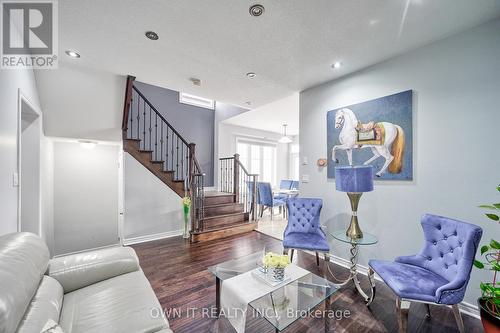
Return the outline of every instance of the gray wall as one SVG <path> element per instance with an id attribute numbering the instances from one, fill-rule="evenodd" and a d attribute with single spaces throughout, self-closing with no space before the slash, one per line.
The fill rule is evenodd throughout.
<path id="1" fill-rule="evenodd" d="M 481 226 L 484 230 L 483 243 L 499 235 L 499 225 L 488 220 L 477 206 L 483 203 L 499 202 L 500 197 L 495 188 L 500 182 L 500 155 L 497 148 L 500 119 L 500 19 L 490 23 L 432 44 L 343 78 L 303 91 L 300 95 L 300 146 L 301 162 L 306 156 L 310 163 L 301 166 L 301 176 L 310 175 L 310 182 L 301 184 L 302 196 L 321 197 L 325 200 L 321 220 L 331 228 L 347 228 L 350 212 L 347 195 L 335 191 L 334 181 L 327 179 L 326 168 L 320 169 L 315 165 L 316 158 L 326 157 L 326 114 L 329 110 L 410 89 L 414 89 L 414 182 L 384 181 L 376 181 L 374 192 L 363 195 L 360 205 L 359 216 L 362 229 L 380 237 L 377 245 L 361 247 L 360 264 L 366 265 L 369 258 L 393 260 L 395 256 L 416 253 L 424 242 L 419 220 L 421 215 L 428 212 L 468 221 Z M 474 269 L 465 300 L 472 305 L 480 294 L 478 282 L 491 278 L 490 274 Z M 347 248 L 332 240 L 333 253 L 344 258 L 348 257 Z"/>
<path id="2" fill-rule="evenodd" d="M 98 144 L 94 149 L 86 149 L 76 142 L 54 141 L 54 219 L 55 253 L 57 255 L 99 247 L 118 244 L 118 219 L 119 145 Z"/>
<path id="3" fill-rule="evenodd" d="M 183 137 L 188 143 L 192 142 L 196 144 L 196 156 L 201 167 L 206 175 L 205 180 L 205 186 L 213 186 L 214 147 L 214 110 L 179 103 L 179 93 L 175 91 L 143 83 L 136 81 L 134 84 L 153 105 L 164 117 Z"/>

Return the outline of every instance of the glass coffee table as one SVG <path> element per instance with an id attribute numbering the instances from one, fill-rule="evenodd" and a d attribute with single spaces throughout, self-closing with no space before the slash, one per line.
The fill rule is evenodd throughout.
<path id="1" fill-rule="evenodd" d="M 298 319 L 303 318 L 308 314 L 313 311 L 315 307 L 325 301 L 325 309 L 330 309 L 330 296 L 338 290 L 338 286 L 327 280 L 310 272 L 297 280 L 286 282 L 267 294 L 249 303 L 249 310 L 253 309 L 259 316 L 264 318 L 274 327 L 276 332 L 280 332 L 284 330 Z M 220 300 L 221 285 L 224 281 L 236 276 L 258 268 L 261 262 L 263 256 L 263 252 L 259 252 L 236 259 L 230 260 L 207 268 L 216 277 L 216 304 L 217 314 L 220 314 L 221 305 Z M 323 314 L 325 321 L 325 332 L 329 332 L 330 323 L 328 314 Z"/>

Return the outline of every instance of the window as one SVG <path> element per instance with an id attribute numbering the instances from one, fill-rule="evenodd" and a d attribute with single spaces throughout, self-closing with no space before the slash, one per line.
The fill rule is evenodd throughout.
<path id="1" fill-rule="evenodd" d="M 295 180 L 299 180 L 299 168 L 300 162 L 299 149 L 299 145 L 297 144 L 293 144 L 291 145 L 290 146 L 290 174 L 291 178 Z"/>
<path id="2" fill-rule="evenodd" d="M 276 145 L 268 143 L 247 140 L 237 139 L 237 152 L 240 156 L 240 161 L 249 173 L 259 174 L 259 181 L 268 182 L 274 187 L 276 184 Z"/>
<path id="3" fill-rule="evenodd" d="M 214 110 L 215 108 L 215 101 L 210 99 L 208 99 L 201 97 L 185 93 L 179 93 L 179 102 L 185 104 L 187 104 L 204 108 L 206 108 Z"/>

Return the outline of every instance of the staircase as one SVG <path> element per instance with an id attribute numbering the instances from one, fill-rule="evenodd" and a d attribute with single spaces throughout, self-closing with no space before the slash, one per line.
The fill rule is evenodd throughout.
<path id="1" fill-rule="evenodd" d="M 249 174 L 239 160 L 238 155 L 231 157 L 220 159 L 220 174 L 219 191 L 205 191 L 204 186 L 204 175 L 196 158 L 196 145 L 186 141 L 152 104 L 133 84 L 135 78 L 129 75 L 127 79 L 122 127 L 123 149 L 181 197 L 190 196 L 191 200 L 191 242 L 198 242 L 212 240 L 255 230 L 257 216 L 255 212 L 256 198 L 251 194 L 256 192 L 256 184 L 258 175 Z"/>

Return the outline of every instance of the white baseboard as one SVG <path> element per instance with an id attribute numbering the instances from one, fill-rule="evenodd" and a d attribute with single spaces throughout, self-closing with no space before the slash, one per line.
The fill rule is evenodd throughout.
<path id="1" fill-rule="evenodd" d="M 147 242 L 161 239 L 173 237 L 182 235 L 184 230 L 180 229 L 182 230 L 177 230 L 166 232 L 149 235 L 141 236 L 125 239 L 124 238 L 123 244 L 127 246 L 129 245 Z"/>
<path id="2" fill-rule="evenodd" d="M 462 302 L 458 305 L 461 312 L 467 315 L 480 319 L 479 309 L 477 305 L 466 302 Z M 349 269 L 351 264 L 349 260 L 336 256 L 330 255 L 330 261 L 338 265 Z M 361 274 L 368 276 L 368 267 L 357 264 L 357 271 Z M 382 280 L 376 273 L 374 276 L 375 280 L 382 282 Z M 307 252 L 314 255 L 314 253 L 309 251 L 305 251 Z"/>

